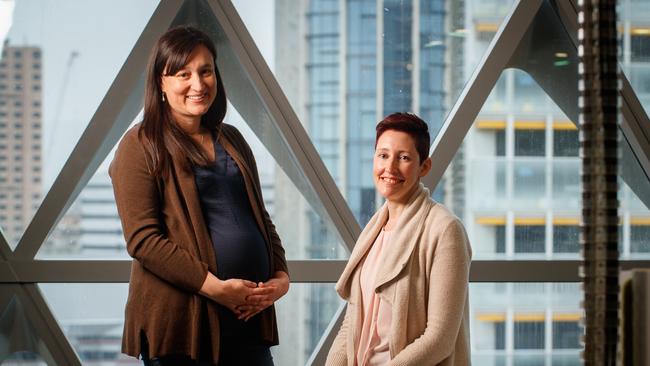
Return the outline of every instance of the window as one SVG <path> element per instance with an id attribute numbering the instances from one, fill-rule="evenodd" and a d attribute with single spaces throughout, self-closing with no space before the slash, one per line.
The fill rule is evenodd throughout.
<path id="1" fill-rule="evenodd" d="M 517 225 L 514 230 L 515 240 L 515 253 L 545 253 L 545 225 Z"/>
<path id="2" fill-rule="evenodd" d="M 40 59 L 41 55 L 41 52 L 37 50 L 35 51 L 33 51 L 32 56 L 36 59 Z"/>
<path id="3" fill-rule="evenodd" d="M 630 248 L 631 252 L 636 253 L 650 253 L 650 225 L 630 225 Z"/>
<path id="4" fill-rule="evenodd" d="M 553 152 L 554 156 L 565 157 L 578 157 L 579 149 L 578 130 L 554 130 L 553 143 Z"/>
<path id="5" fill-rule="evenodd" d="M 545 324 L 543 319 L 538 321 L 515 321 L 514 328 L 514 349 L 544 349 L 545 345 Z"/>
<path id="6" fill-rule="evenodd" d="M 553 225 L 553 251 L 556 253 L 579 253 L 580 247 L 579 239 L 580 235 L 580 227 L 572 225 Z"/>
<path id="7" fill-rule="evenodd" d="M 15 52 L 14 50 L 14 57 L 17 58 L 21 58 L 22 56 L 22 52 L 20 50 L 16 50 Z"/>
<path id="8" fill-rule="evenodd" d="M 496 156 L 505 156 L 506 145 L 505 130 L 501 129 L 502 130 L 496 130 L 495 133 L 495 141 L 496 147 L 495 145 Z"/>
<path id="9" fill-rule="evenodd" d="M 637 61 L 644 62 L 650 62 L 650 36 L 646 35 L 631 35 L 630 40 L 631 61 L 633 62 Z"/>
<path id="10" fill-rule="evenodd" d="M 517 129 L 515 132 L 515 156 L 545 156 L 545 130 L 531 130 Z"/>
<path id="11" fill-rule="evenodd" d="M 499 322 L 494 322 L 494 349 L 497 350 L 505 350 L 505 322 L 503 321 L 497 321 Z"/>
<path id="12" fill-rule="evenodd" d="M 505 225 L 497 225 L 494 227 L 495 231 L 495 252 L 499 254 L 501 254 L 505 253 L 505 249 L 506 235 Z"/>
<path id="13" fill-rule="evenodd" d="M 553 332 L 552 336 L 554 349 L 581 349 L 580 341 L 580 337 L 582 333 L 581 329 L 577 321 L 553 321 Z"/>

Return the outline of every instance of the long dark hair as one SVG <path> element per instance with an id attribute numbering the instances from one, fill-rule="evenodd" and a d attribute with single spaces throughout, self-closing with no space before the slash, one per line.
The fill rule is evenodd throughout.
<path id="1" fill-rule="evenodd" d="M 192 165 L 208 165 L 209 157 L 199 145 L 173 121 L 169 106 L 162 101 L 161 81 L 163 73 L 173 75 L 187 64 L 190 56 L 197 47 L 203 45 L 209 50 L 213 57 L 215 64 L 215 73 L 217 85 L 215 99 L 207 111 L 201 118 L 201 125 L 213 134 L 222 122 L 226 112 L 227 101 L 222 81 L 216 63 L 217 56 L 215 47 L 208 35 L 195 28 L 187 26 L 179 26 L 171 29 L 161 36 L 152 50 L 148 61 L 144 103 L 144 117 L 139 132 L 139 136 L 152 163 L 153 175 L 157 177 L 165 176 L 170 171 L 172 159 L 181 163 L 183 169 L 190 169 Z"/>

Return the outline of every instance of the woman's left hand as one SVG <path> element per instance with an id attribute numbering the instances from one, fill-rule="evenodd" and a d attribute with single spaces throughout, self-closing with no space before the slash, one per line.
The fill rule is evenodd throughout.
<path id="1" fill-rule="evenodd" d="M 241 312 L 237 319 L 247 321 L 254 316 L 271 305 L 287 293 L 289 288 L 289 277 L 287 273 L 283 271 L 277 271 L 273 278 L 265 282 L 260 282 L 257 288 L 252 290 L 253 294 L 248 296 L 246 304 L 241 305 L 236 308 Z"/>

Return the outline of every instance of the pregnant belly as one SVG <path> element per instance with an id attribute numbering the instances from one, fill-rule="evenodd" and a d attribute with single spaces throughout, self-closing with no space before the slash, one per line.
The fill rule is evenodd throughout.
<path id="1" fill-rule="evenodd" d="M 245 231 L 235 230 L 213 230 L 211 231 L 217 266 L 217 276 L 221 279 L 239 278 L 249 280 L 255 282 L 263 282 L 269 279 L 270 275 L 270 269 L 268 252 L 267 247 L 259 231 L 249 230 Z"/>

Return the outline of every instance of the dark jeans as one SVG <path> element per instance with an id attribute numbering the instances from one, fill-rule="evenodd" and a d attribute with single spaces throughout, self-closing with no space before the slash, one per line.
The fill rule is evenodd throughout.
<path id="1" fill-rule="evenodd" d="M 272 355 L 268 346 L 259 344 L 248 344 L 241 342 L 230 342 L 222 340 L 220 345 L 219 362 L 219 366 L 274 366 Z"/>
<path id="2" fill-rule="evenodd" d="M 273 360 L 269 347 L 264 345 L 257 345 L 243 344 L 240 342 L 221 342 L 218 366 L 274 366 Z M 142 356 L 144 366 L 213 366 L 212 362 L 206 361 L 196 362 L 186 355 L 173 355 L 150 358 L 148 356 L 148 349 L 147 344 L 143 341 Z"/>

